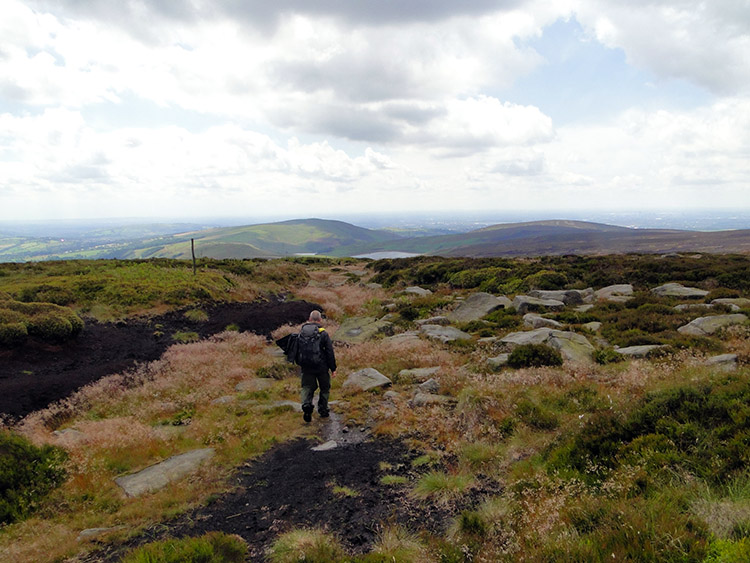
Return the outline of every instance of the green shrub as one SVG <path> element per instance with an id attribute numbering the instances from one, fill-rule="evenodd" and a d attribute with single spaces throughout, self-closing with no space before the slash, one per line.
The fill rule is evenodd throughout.
<path id="1" fill-rule="evenodd" d="M 555 290 L 564 289 L 567 285 L 569 283 L 566 275 L 559 272 L 547 270 L 542 270 L 526 277 L 525 282 L 530 288 L 542 290 Z"/>
<path id="2" fill-rule="evenodd" d="M 707 556 L 702 563 L 744 563 L 750 560 L 750 539 L 746 538 L 742 538 L 736 541 L 720 539 L 716 539 L 710 543 Z"/>
<path id="3" fill-rule="evenodd" d="M 73 336 L 73 327 L 71 322 L 64 316 L 54 313 L 34 315 L 28 325 L 29 334 L 50 342 L 63 342 Z"/>
<path id="4" fill-rule="evenodd" d="M 24 343 L 28 335 L 28 332 L 25 324 L 18 322 L 14 322 L 12 323 L 8 323 L 0 324 L 0 346 L 10 347 L 14 347 Z"/>
<path id="5" fill-rule="evenodd" d="M 688 471 L 710 483 L 719 484 L 750 467 L 750 382 L 731 377 L 696 387 L 679 387 L 650 394 L 627 416 L 617 415 L 610 411 L 596 412 L 577 435 L 550 452 L 548 468 L 566 473 L 572 471 L 588 481 L 597 481 L 622 465 L 640 465 L 649 473 L 645 484 L 668 478 L 678 470 Z"/>
<path id="6" fill-rule="evenodd" d="M 617 352 L 611 348 L 604 349 L 596 350 L 593 357 L 597 364 L 604 365 L 621 362 L 625 359 L 624 355 Z"/>
<path id="7" fill-rule="evenodd" d="M 201 338 L 197 332 L 189 331 L 179 331 L 173 334 L 172 339 L 177 342 L 186 343 L 196 342 Z"/>
<path id="8" fill-rule="evenodd" d="M 147 544 L 129 552 L 123 559 L 123 563 L 243 563 L 246 559 L 248 548 L 244 540 L 238 536 L 226 534 L 221 532 L 210 532 L 200 537 L 195 538 L 169 539 Z"/>
<path id="9" fill-rule="evenodd" d="M 66 456 L 61 449 L 46 445 L 38 448 L 22 436 L 6 431 L 0 431 L 0 524 L 9 524 L 23 519 L 30 515 L 49 492 L 62 483 L 65 478 L 63 463 Z"/>
<path id="10" fill-rule="evenodd" d="M 560 366 L 564 363 L 562 357 L 558 351 L 544 344 L 526 344 L 517 346 L 513 349 L 508 358 L 508 366 L 515 368 L 519 368 L 549 366 Z"/>
<path id="11" fill-rule="evenodd" d="M 35 302 L 52 303 L 58 305 L 66 305 L 75 301 L 75 293 L 66 288 L 44 284 L 43 285 L 28 287 L 23 289 L 20 294 L 20 301 L 25 302 Z"/>

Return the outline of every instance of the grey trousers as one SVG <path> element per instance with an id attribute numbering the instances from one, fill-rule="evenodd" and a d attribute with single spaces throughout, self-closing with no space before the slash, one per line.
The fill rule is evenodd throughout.
<path id="1" fill-rule="evenodd" d="M 330 393 L 331 379 L 328 369 L 324 371 L 309 371 L 303 370 L 301 378 L 301 401 L 303 412 L 311 412 L 314 410 L 313 399 L 316 389 L 320 388 L 318 403 L 318 413 L 324 413 L 328 412 L 328 402 Z"/>

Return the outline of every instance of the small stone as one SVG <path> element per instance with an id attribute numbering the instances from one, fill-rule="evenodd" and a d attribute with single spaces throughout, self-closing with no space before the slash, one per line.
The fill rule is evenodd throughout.
<path id="1" fill-rule="evenodd" d="M 332 440 L 330 440 L 318 446 L 311 448 L 312 451 L 320 452 L 321 451 L 329 451 L 336 448 L 338 445 L 336 441 Z"/>
<path id="2" fill-rule="evenodd" d="M 423 383 L 418 386 L 419 391 L 427 393 L 438 393 L 440 386 L 439 382 L 433 378 Z"/>

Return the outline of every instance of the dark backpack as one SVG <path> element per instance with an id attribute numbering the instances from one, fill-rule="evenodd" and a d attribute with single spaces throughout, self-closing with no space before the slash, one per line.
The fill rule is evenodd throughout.
<path id="1" fill-rule="evenodd" d="M 297 363 L 303 367 L 323 367 L 324 363 L 321 347 L 321 330 L 319 326 L 312 323 L 304 324 L 297 338 Z"/>

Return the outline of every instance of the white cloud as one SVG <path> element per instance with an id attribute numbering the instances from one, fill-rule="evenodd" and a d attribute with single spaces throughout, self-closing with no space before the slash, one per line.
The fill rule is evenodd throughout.
<path id="1" fill-rule="evenodd" d="M 651 70 L 661 77 L 684 79 L 723 95 L 750 91 L 750 11 L 750 4 L 743 0 L 732 0 L 708 2 L 697 0 L 675 0 L 664 2 L 645 0 L 624 3 L 617 0 L 582 0 L 576 10 L 577 18 L 590 29 L 598 40 L 610 47 L 624 49 L 629 61 L 640 67 Z"/>

